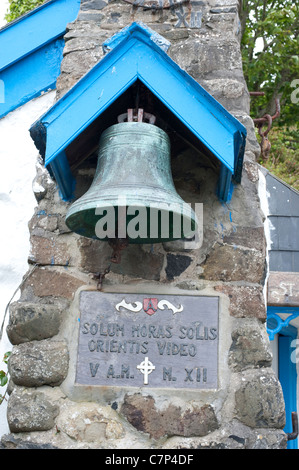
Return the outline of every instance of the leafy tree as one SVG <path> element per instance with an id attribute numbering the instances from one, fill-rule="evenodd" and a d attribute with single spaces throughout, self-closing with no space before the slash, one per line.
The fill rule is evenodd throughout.
<path id="1" fill-rule="evenodd" d="M 251 97 L 251 115 L 253 119 L 262 117 L 266 114 L 273 116 L 276 110 L 275 100 L 279 97 L 281 112 L 279 118 L 273 121 L 272 128 L 268 135 L 271 145 L 271 150 L 267 161 L 260 161 L 268 170 L 295 188 L 299 191 L 299 54 L 299 14 L 299 3 L 289 0 L 243 0 L 241 17 L 242 33 L 242 40 L 241 44 L 244 74 L 250 91 L 263 91 L 265 96 Z"/>
<path id="2" fill-rule="evenodd" d="M 242 53 L 244 74 L 250 91 L 261 91 L 265 93 L 264 97 L 252 98 L 251 103 L 252 118 L 260 117 L 267 113 L 273 115 L 275 111 L 275 98 L 279 97 L 281 104 L 281 115 L 279 119 L 279 124 L 292 124 L 299 121 L 299 90 L 296 98 L 296 88 L 299 89 L 299 36 L 299 8 L 298 3 L 291 0 L 243 0 L 241 19 L 242 29 Z M 261 46 L 257 50 L 257 44 Z"/>
<path id="3" fill-rule="evenodd" d="M 291 186 L 299 191 L 299 149 L 298 128 L 295 126 L 282 126 L 274 125 L 269 135 L 269 139 L 271 143 L 271 149 L 269 159 L 265 162 L 261 162 L 262 165 L 275 175 Z"/>
<path id="4" fill-rule="evenodd" d="M 20 16 L 32 10 L 46 1 L 44 0 L 9 0 L 9 10 L 7 14 L 5 16 L 6 22 L 10 22 L 14 20 Z"/>

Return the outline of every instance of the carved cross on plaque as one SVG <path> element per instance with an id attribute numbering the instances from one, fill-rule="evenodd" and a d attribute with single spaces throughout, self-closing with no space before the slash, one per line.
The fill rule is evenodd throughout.
<path id="1" fill-rule="evenodd" d="M 145 360 L 138 365 L 137 368 L 144 376 L 144 385 L 147 385 L 148 383 L 148 376 L 154 369 L 155 371 L 155 367 L 148 359 L 148 357 L 145 357 Z"/>

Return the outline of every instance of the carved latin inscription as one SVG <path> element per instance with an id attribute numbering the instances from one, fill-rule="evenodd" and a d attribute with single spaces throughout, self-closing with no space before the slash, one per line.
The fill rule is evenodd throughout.
<path id="1" fill-rule="evenodd" d="M 164 387 L 198 389 L 217 388 L 218 352 L 218 298 L 198 296 L 164 296 L 132 294 L 117 294 L 85 291 L 80 294 L 80 325 L 76 382 L 80 384 L 90 385 L 142 387 Z"/>

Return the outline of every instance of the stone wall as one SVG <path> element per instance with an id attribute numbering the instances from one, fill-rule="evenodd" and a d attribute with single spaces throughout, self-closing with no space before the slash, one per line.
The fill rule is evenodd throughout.
<path id="1" fill-rule="evenodd" d="M 1 447 L 84 448 L 282 448 L 286 446 L 284 402 L 280 385 L 271 367 L 272 358 L 265 326 L 266 314 L 263 292 L 266 273 L 266 250 L 262 215 L 258 195 L 258 172 L 256 161 L 260 151 L 249 114 L 249 95 L 243 76 L 240 49 L 239 3 L 235 0 L 210 0 L 168 3 L 162 8 L 154 1 L 143 1 L 141 6 L 120 0 L 82 0 L 80 13 L 76 21 L 68 26 L 61 72 L 57 85 L 57 99 L 102 58 L 102 42 L 133 21 L 142 21 L 170 41 L 169 55 L 246 126 L 248 134 L 242 181 L 235 189 L 231 201 L 225 205 L 216 198 L 215 191 L 218 176 L 211 162 L 199 159 L 195 150 L 187 147 L 171 164 L 177 191 L 187 201 L 203 202 L 203 245 L 195 247 L 176 242 L 153 245 L 132 245 L 124 250 L 121 265 L 114 265 L 102 284 L 104 292 L 131 292 L 166 293 L 219 296 L 219 386 L 217 390 L 203 390 L 192 393 L 145 389 L 109 391 L 89 387 L 76 389 L 74 385 L 78 322 L 78 296 L 82 289 L 96 289 L 97 282 L 92 275 L 107 268 L 112 249 L 106 244 L 70 233 L 63 220 L 70 203 L 61 201 L 55 184 L 41 166 L 36 177 L 35 194 L 38 204 L 30 222 L 31 250 L 28 260 L 29 265 L 20 300 L 10 305 L 10 318 L 7 333 L 14 346 L 9 364 L 11 381 L 7 416 L 11 434 L 3 437 Z M 78 192 L 84 193 L 93 179 L 94 167 L 82 166 L 77 169 Z"/>

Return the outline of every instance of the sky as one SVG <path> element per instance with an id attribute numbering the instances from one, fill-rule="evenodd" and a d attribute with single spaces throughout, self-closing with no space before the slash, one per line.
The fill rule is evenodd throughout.
<path id="1" fill-rule="evenodd" d="M 9 5 L 9 1 L 7 0 L 0 0 L 0 27 L 4 26 L 6 23 L 4 17 L 7 11 Z"/>

